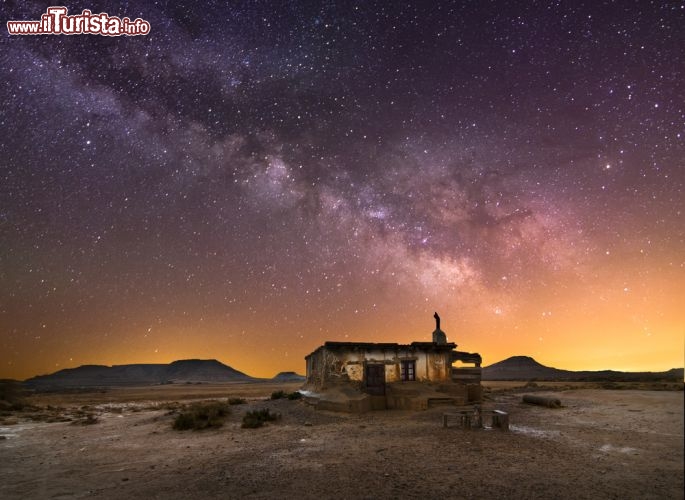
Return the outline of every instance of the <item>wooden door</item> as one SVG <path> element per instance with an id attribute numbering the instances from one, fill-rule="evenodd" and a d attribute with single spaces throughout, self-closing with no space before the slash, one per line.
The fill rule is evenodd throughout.
<path id="1" fill-rule="evenodd" d="M 367 364 L 365 368 L 366 380 L 366 392 L 370 394 L 381 395 L 385 395 L 385 366 L 381 364 Z"/>

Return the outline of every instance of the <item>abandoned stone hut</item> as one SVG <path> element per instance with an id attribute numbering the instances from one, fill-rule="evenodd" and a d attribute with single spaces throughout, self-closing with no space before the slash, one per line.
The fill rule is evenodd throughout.
<path id="1" fill-rule="evenodd" d="M 409 344 L 352 342 L 326 342 L 306 357 L 306 381 L 302 391 L 307 401 L 319 408 L 354 412 L 381 409 L 424 409 L 439 404 L 459 405 L 479 402 L 481 398 L 481 356 L 476 353 L 456 351 L 457 344 L 446 341 L 446 335 L 440 328 L 440 317 L 435 313 L 436 327 L 431 342 L 413 342 Z"/>

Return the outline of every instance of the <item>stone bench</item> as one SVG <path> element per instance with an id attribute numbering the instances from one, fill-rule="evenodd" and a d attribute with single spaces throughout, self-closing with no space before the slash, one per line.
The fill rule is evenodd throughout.
<path id="1" fill-rule="evenodd" d="M 491 417 L 491 427 L 500 429 L 506 432 L 509 428 L 509 418 L 508 413 L 500 410 L 483 410 L 479 411 L 469 410 L 459 410 L 461 411 L 443 413 L 443 427 L 447 428 L 450 419 L 455 419 L 459 427 L 467 429 L 483 427 L 483 417 Z"/>
<path id="2" fill-rule="evenodd" d="M 471 428 L 471 419 L 475 416 L 473 410 L 460 410 L 462 411 L 443 413 L 443 427 L 448 428 L 448 419 L 452 418 L 456 418 L 458 425 L 461 427 L 469 429 Z"/>

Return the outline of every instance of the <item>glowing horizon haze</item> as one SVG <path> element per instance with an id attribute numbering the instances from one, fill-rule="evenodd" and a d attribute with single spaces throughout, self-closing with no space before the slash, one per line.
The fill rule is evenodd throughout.
<path id="1" fill-rule="evenodd" d="M 544 365 L 573 370 L 663 371 L 685 365 L 685 225 L 683 220 L 685 168 L 685 9 L 682 2 L 632 3 L 619 2 L 515 4 L 508 2 L 281 2 L 135 3 L 76 1 L 68 11 L 89 10 L 150 22 L 150 35 L 130 37 L 84 35 L 2 36 L 0 113 L 0 377 L 22 379 L 84 364 L 166 363 L 183 358 L 215 359 L 255 377 L 270 377 L 281 371 L 305 372 L 304 356 L 327 340 L 405 343 L 430 340 L 437 310 L 448 338 L 461 350 L 480 353 L 486 366 L 514 355 L 529 355 Z M 24 3 L 7 5 L 6 19 L 38 19 L 46 6 Z"/>

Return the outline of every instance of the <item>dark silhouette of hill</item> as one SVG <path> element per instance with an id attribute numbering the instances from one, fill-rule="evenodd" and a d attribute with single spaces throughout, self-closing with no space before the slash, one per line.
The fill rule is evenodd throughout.
<path id="1" fill-rule="evenodd" d="M 52 374 L 34 377 L 25 381 L 25 385 L 39 389 L 90 387 L 106 387 L 140 385 L 151 385 L 171 383 L 226 382 L 249 382 L 255 379 L 216 360 L 206 360 L 192 359 L 176 361 L 169 364 L 138 364 L 107 366 L 103 365 L 85 365 L 75 368 L 61 370 Z"/>
<path id="2" fill-rule="evenodd" d="M 253 379 L 253 378 L 216 360 L 206 360 L 193 359 L 185 360 L 175 361 L 168 365 L 167 374 L 168 381 L 212 382 L 235 381 L 248 381 Z"/>
<path id="3" fill-rule="evenodd" d="M 279 382 L 304 382 L 306 379 L 306 377 L 291 371 L 281 372 L 272 378 L 272 381 Z"/>
<path id="4" fill-rule="evenodd" d="M 70 388 L 106 387 L 184 383 L 255 382 L 269 380 L 254 378 L 216 360 L 191 359 L 175 361 L 169 364 L 136 364 L 108 366 L 104 365 L 84 365 L 76 368 L 64 369 L 51 374 L 34 377 L 24 381 L 24 385 L 39 390 Z M 570 371 L 544 366 L 528 356 L 515 356 L 483 368 L 482 373 L 482 380 L 531 380 L 564 381 L 654 381 L 658 380 L 683 381 L 684 368 L 676 368 L 663 372 L 623 372 L 610 370 L 594 371 Z M 291 382 L 304 381 L 305 377 L 294 372 L 281 372 L 270 380 L 277 382 Z"/>
<path id="5" fill-rule="evenodd" d="M 684 368 L 676 368 L 663 372 L 625 372 L 609 370 L 593 371 L 571 371 L 544 366 L 528 356 L 515 356 L 482 368 L 482 380 L 527 380 L 568 381 L 645 381 L 664 380 L 683 381 Z"/>

